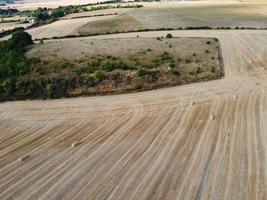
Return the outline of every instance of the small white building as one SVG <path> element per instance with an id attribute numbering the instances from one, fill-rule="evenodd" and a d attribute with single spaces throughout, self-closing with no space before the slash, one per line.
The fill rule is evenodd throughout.
<path id="1" fill-rule="evenodd" d="M 28 22 L 32 24 L 36 22 L 37 21 L 33 18 L 31 19 L 29 19 Z"/>

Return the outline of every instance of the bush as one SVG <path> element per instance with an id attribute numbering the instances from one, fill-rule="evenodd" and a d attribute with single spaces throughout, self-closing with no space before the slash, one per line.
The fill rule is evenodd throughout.
<path id="1" fill-rule="evenodd" d="M 7 77 L 22 75 L 28 73 L 30 70 L 29 64 L 30 64 L 27 60 L 24 55 L 25 50 L 27 46 L 33 44 L 33 42 L 30 35 L 29 34 L 22 31 L 20 31 L 13 34 L 11 39 L 4 41 L 0 42 L 0 78 L 9 78 Z"/>
<path id="2" fill-rule="evenodd" d="M 164 51 L 161 55 L 160 53 L 160 58 L 163 62 L 164 61 L 172 59 L 172 57 L 169 53 L 165 51 L 165 53 Z"/>
<path id="3" fill-rule="evenodd" d="M 129 64 L 124 63 L 121 61 L 117 60 L 117 58 L 113 57 L 104 64 L 102 66 L 103 69 L 108 71 L 112 71 L 116 69 L 127 70 L 129 70 L 134 69 L 128 65 Z"/>
<path id="4" fill-rule="evenodd" d="M 199 67 L 197 67 L 196 73 L 198 74 L 202 72 L 202 69 Z"/>
<path id="5" fill-rule="evenodd" d="M 16 90 L 16 80 L 12 78 L 10 79 L 8 79 L 2 82 L 1 85 L 1 90 L 7 95 L 12 95 Z"/>
<path id="6" fill-rule="evenodd" d="M 154 77 L 156 75 L 157 71 L 152 71 L 144 69 L 140 69 L 137 71 L 137 75 L 140 77 L 143 77 L 147 75 Z"/>
<path id="7" fill-rule="evenodd" d="M 180 76 L 181 74 L 179 70 L 175 69 L 171 72 L 176 76 Z"/>
<path id="8" fill-rule="evenodd" d="M 170 33 L 166 35 L 166 38 L 171 39 L 169 38 L 173 38 L 172 33 L 171 35 Z"/>
<path id="9" fill-rule="evenodd" d="M 9 41 L 10 48 L 12 49 L 19 50 L 23 49 L 29 45 L 32 45 L 33 43 L 31 35 L 30 35 L 27 33 L 23 31 L 19 31 L 14 33 Z"/>
<path id="10" fill-rule="evenodd" d="M 191 58 L 187 58 L 187 59 L 184 61 L 188 64 L 193 62 Z"/>
<path id="11" fill-rule="evenodd" d="M 140 69 L 137 71 L 137 75 L 140 77 L 142 77 L 149 74 L 149 71 L 144 69 Z"/>
<path id="12" fill-rule="evenodd" d="M 170 69 L 171 68 L 175 68 L 175 66 L 176 68 L 175 63 L 173 63 L 173 62 L 169 64 Z"/>
<path id="13" fill-rule="evenodd" d="M 103 72 L 101 70 L 97 70 L 99 71 L 96 71 L 95 76 L 95 80 L 98 81 L 102 81 L 104 76 Z"/>
<path id="14" fill-rule="evenodd" d="M 208 55 L 210 52 L 207 48 L 205 51 Z"/>

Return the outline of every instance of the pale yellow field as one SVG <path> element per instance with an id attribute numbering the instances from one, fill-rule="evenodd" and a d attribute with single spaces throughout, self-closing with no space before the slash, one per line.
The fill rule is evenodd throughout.
<path id="1" fill-rule="evenodd" d="M 45 26 L 33 29 L 29 31 L 35 39 L 58 37 L 69 35 L 76 35 L 80 33 L 85 34 L 92 34 L 100 32 L 125 31 L 131 31 L 137 29 L 149 29 L 172 28 L 184 28 L 192 26 L 195 27 L 203 26 L 218 27 L 242 27 L 267 28 L 267 1 L 257 2 L 252 2 L 224 1 L 196 1 L 185 1 L 187 2 L 157 3 L 142 3 L 145 8 L 133 9 L 111 9 L 80 13 L 66 16 L 62 19 L 69 19 L 74 17 L 89 16 L 103 14 L 111 14 L 118 13 L 118 16 L 92 17 L 61 21 L 56 22 Z M 140 24 L 137 26 L 131 24 L 130 22 L 128 27 L 124 26 L 119 27 L 115 24 L 121 24 L 120 15 L 125 15 L 131 17 L 134 24 Z M 10 29 L 21 25 L 8 24 L 10 25 L 1 25 L 6 27 L 1 29 Z"/>
<path id="2" fill-rule="evenodd" d="M 226 75 L 225 79 L 126 95 L 78 98 L 46 101 L 27 101 L 9 102 L 0 104 L 0 178 L 0 199 L 62 199 L 66 200 L 101 199 L 148 199 L 185 200 L 192 199 L 245 200 L 266 200 L 267 194 L 267 89 L 267 31 L 173 31 L 172 34 L 177 37 L 217 37 L 221 43 Z M 93 37 L 94 39 L 136 37 L 135 33 Z M 169 32 L 152 32 L 148 33 L 137 33 L 142 37 L 152 37 L 164 35 Z M 24 161 L 18 161 L 18 158 L 28 155 Z M 70 146 L 76 141 L 81 143 L 75 147 Z"/>
<path id="3" fill-rule="evenodd" d="M 70 35 L 78 35 L 78 28 L 88 23 L 89 22 L 97 20 L 110 18 L 113 16 L 102 16 L 98 17 L 92 17 L 82 18 L 72 19 L 60 20 L 55 22 L 51 24 L 46 25 L 28 30 L 27 31 L 28 33 L 32 35 L 33 39 L 40 39 L 45 38 L 60 37 Z"/>
<path id="4" fill-rule="evenodd" d="M 72 14 L 67 15 L 61 18 L 62 19 L 70 19 L 79 17 L 83 17 L 97 15 L 103 14 L 105 15 L 118 13 L 116 14 L 120 15 L 118 14 L 123 14 L 130 11 L 131 10 L 133 9 L 130 8 L 118 9 L 114 8 L 116 9 L 110 9 L 100 10 L 84 12 Z"/>
<path id="5" fill-rule="evenodd" d="M 0 23 L 0 32 L 2 31 L 9 30 L 19 27 L 23 27 L 25 28 L 31 25 L 32 24 L 27 23 L 26 25 L 26 23 L 12 22 L 9 22 L 5 23 Z"/>
<path id="6" fill-rule="evenodd" d="M 34 39 L 61 37 L 69 35 L 82 35 L 99 33 L 103 32 L 124 31 L 132 31 L 138 29 L 182 28 L 191 27 L 209 26 L 214 28 L 221 27 L 225 27 L 229 26 L 233 28 L 240 27 L 267 28 L 267 2 L 244 3 L 229 1 L 215 1 L 211 3 L 208 1 L 196 1 L 192 2 L 162 3 L 143 3 L 145 8 L 133 9 L 118 9 L 102 10 L 75 14 L 64 17 L 65 20 L 61 20 L 54 23 L 27 31 L 32 35 Z M 69 19 L 74 17 L 89 16 L 101 14 L 112 14 L 115 12 L 119 14 L 115 16 L 95 17 Z M 123 14 L 128 19 L 133 19 L 123 25 L 121 20 Z"/>
<path id="7" fill-rule="evenodd" d="M 107 10 L 100 10 L 96 11 L 79 13 L 75 14 L 68 15 L 64 17 L 60 20 L 53 23 L 28 30 L 27 32 L 31 34 L 34 40 L 35 39 L 49 38 L 56 37 L 61 37 L 69 35 L 79 35 L 78 30 L 79 28 L 88 23 L 103 19 L 109 19 L 113 17 L 115 15 L 104 16 L 92 17 L 93 15 L 106 14 L 113 14 L 115 13 L 122 14 L 131 10 L 132 9 L 109 9 Z M 83 17 L 81 18 L 74 18 L 76 17 Z"/>
<path id="8" fill-rule="evenodd" d="M 149 29 L 172 28 L 177 28 L 196 27 L 207 26 L 215 28 L 220 27 L 242 27 L 267 28 L 267 2 L 261 3 L 249 3 L 227 2 L 222 2 L 191 2 L 169 3 L 155 3 L 145 4 L 145 8 L 137 9 L 128 12 L 127 15 L 132 17 L 136 20 L 144 26 L 142 27 Z M 115 17 L 109 20 L 114 23 L 116 19 Z M 126 30 L 131 30 L 131 28 L 126 28 Z M 87 25 L 90 27 L 91 22 Z M 112 28 L 109 30 L 112 31 Z"/>
<path id="9" fill-rule="evenodd" d="M 24 0 L 17 2 L 18 3 L 8 5 L 8 7 L 15 8 L 19 10 L 32 10 L 36 9 L 40 7 L 55 8 L 60 6 L 75 5 L 79 5 L 93 3 L 104 1 L 105 0 Z"/>

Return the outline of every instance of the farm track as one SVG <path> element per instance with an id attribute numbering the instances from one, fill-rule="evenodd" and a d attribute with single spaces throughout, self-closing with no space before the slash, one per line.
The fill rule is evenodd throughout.
<path id="1" fill-rule="evenodd" d="M 133 37 L 157 37 L 170 32 L 176 37 L 215 37 L 220 40 L 226 76 L 220 80 L 193 84 L 138 93 L 113 96 L 89 97 L 43 101 L 26 101 L 8 102 L 0 104 L 0 199 L 70 199 L 74 200 L 91 199 L 186 199 L 263 200 L 267 199 L 267 90 L 267 31 L 257 31 L 253 30 L 233 31 L 200 30 L 198 31 L 180 31 L 131 33 L 91 37 L 95 39 Z M 22 162 L 17 160 L 24 155 L 31 155 L 28 159 Z M 77 140 L 82 143 L 73 149 L 71 144 Z"/>

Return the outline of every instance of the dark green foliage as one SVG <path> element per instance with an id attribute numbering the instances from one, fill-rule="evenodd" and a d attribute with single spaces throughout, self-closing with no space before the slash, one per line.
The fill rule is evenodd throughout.
<path id="1" fill-rule="evenodd" d="M 12 78 L 8 79 L 0 83 L 0 91 L 7 95 L 11 95 L 15 92 L 16 88 L 16 80 Z"/>
<path id="2" fill-rule="evenodd" d="M 184 60 L 182 58 L 178 58 L 177 61 L 178 62 L 182 62 Z"/>
<path id="3" fill-rule="evenodd" d="M 199 67 L 197 67 L 196 73 L 198 74 L 204 71 Z"/>
<path id="4" fill-rule="evenodd" d="M 104 75 L 102 71 L 98 70 L 95 74 L 95 80 L 97 81 L 101 81 L 102 80 Z"/>
<path id="5" fill-rule="evenodd" d="M 6 16 L 16 14 L 18 11 L 19 10 L 11 8 L 3 9 L 0 8 L 0 15 Z M 6 2 L 10 3 L 14 1 L 9 0 L 5 0 L 5 2 Z"/>
<path id="6" fill-rule="evenodd" d="M 112 56 L 109 55 L 105 58 L 107 59 L 103 62 L 101 62 L 101 69 L 106 70 L 104 71 L 108 71 L 110 72 L 117 69 L 126 70 L 132 70 L 133 68 L 126 63 L 124 62 L 119 58 Z"/>
<path id="7" fill-rule="evenodd" d="M 16 31 L 21 31 L 26 30 L 22 27 L 18 27 L 10 30 L 1 31 L 0 34 L 0 38 L 3 37 L 4 37 L 13 33 L 18 32 Z"/>
<path id="8" fill-rule="evenodd" d="M 185 60 L 186 64 L 192 63 L 193 62 L 191 58 L 188 58 Z"/>
<path id="9" fill-rule="evenodd" d="M 6 41 L 0 42 L 0 79 L 6 78 L 14 76 L 24 75 L 30 71 L 29 62 L 25 57 L 24 54 L 26 47 L 32 44 L 33 44 L 33 42 L 30 35 L 29 34 L 22 31 L 19 31 L 12 35 L 12 38 Z"/>
<path id="10" fill-rule="evenodd" d="M 23 31 L 17 31 L 19 32 L 15 32 L 12 36 L 11 40 L 9 40 L 9 48 L 14 50 L 18 51 L 22 50 L 21 51 L 25 50 L 26 47 L 33 44 L 32 37 L 27 33 Z"/>
<path id="11" fill-rule="evenodd" d="M 169 65 L 170 68 L 175 68 L 176 67 L 174 62 L 171 62 Z"/>
<path id="12" fill-rule="evenodd" d="M 172 56 L 167 52 L 162 52 L 164 53 L 160 54 L 160 58 L 162 61 L 171 60 L 172 58 Z"/>
<path id="13" fill-rule="evenodd" d="M 213 66 L 212 65 L 211 72 L 214 73 L 216 72 L 216 68 Z"/>
<path id="14" fill-rule="evenodd" d="M 35 98 L 55 98 L 64 96 L 64 98 L 68 96 L 67 90 L 70 88 L 74 88 L 84 86 L 91 87 L 95 85 L 95 79 L 92 77 L 64 77 L 66 78 L 54 77 L 47 78 L 35 77 L 37 78 L 24 79 L 20 79 L 20 80 L 12 78 L 8 79 L 4 81 L 0 82 L 0 90 L 1 96 L 0 100 L 11 99 L 14 97 L 18 97 L 23 99 L 28 98 L 32 99 Z"/>
<path id="15" fill-rule="evenodd" d="M 116 69 L 128 70 L 132 69 L 128 64 L 121 62 L 123 61 L 115 60 L 109 60 L 102 66 L 104 70 L 111 71 L 115 70 Z"/>
<path id="16" fill-rule="evenodd" d="M 148 75 L 154 77 L 156 75 L 157 71 L 153 71 L 144 69 L 140 69 L 137 71 L 137 75 L 140 77 L 143 77 Z"/>
<path id="17" fill-rule="evenodd" d="M 170 34 L 170 33 L 166 35 L 166 38 L 172 38 L 173 37 L 172 34 Z"/>
<path id="18" fill-rule="evenodd" d="M 179 70 L 175 69 L 171 71 L 173 72 L 172 73 L 176 76 L 180 76 L 181 74 Z"/>

